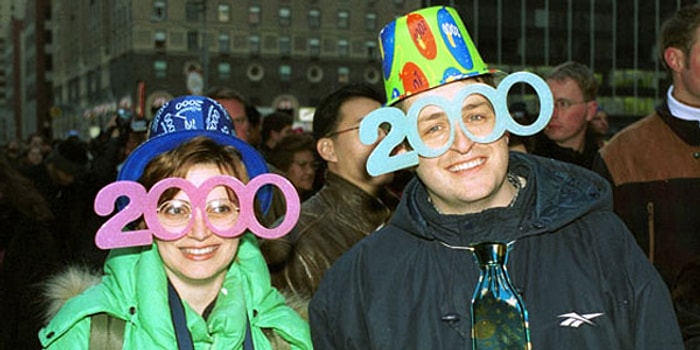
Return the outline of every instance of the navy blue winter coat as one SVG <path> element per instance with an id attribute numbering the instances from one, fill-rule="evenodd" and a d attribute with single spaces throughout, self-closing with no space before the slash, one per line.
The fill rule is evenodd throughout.
<path id="1" fill-rule="evenodd" d="M 668 290 L 623 223 L 612 211 L 611 190 L 604 179 L 582 167 L 529 155 L 510 153 L 510 171 L 528 180 L 513 207 L 493 208 L 476 214 L 462 215 L 440 215 L 428 201 L 425 187 L 417 178 L 408 185 L 397 210 L 389 224 L 362 241 L 338 260 L 326 274 L 309 307 L 312 338 L 316 349 L 472 349 L 470 303 L 479 275 L 479 268 L 469 250 L 448 248 L 445 244 L 464 247 L 487 241 L 508 242 L 515 241 L 507 265 L 513 284 L 521 294 L 528 312 L 532 349 L 684 349 Z"/>

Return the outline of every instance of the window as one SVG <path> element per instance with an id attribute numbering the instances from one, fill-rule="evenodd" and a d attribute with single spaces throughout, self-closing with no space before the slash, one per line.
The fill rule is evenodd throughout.
<path id="1" fill-rule="evenodd" d="M 203 5 L 201 1 L 193 0 L 187 0 L 185 8 L 186 13 L 185 15 L 187 22 L 196 22 L 200 21 L 200 16 L 203 10 Z"/>
<path id="2" fill-rule="evenodd" d="M 376 30 L 377 22 L 377 15 L 374 13 L 368 13 L 366 14 L 365 23 L 366 29 L 369 31 L 374 31 Z"/>
<path id="3" fill-rule="evenodd" d="M 347 40 L 342 39 L 338 41 L 338 56 L 341 57 L 348 57 L 349 55 L 349 44 Z"/>
<path id="4" fill-rule="evenodd" d="M 188 31 L 187 34 L 187 46 L 188 50 L 195 50 L 199 48 L 199 43 L 198 39 L 200 34 L 196 31 Z"/>
<path id="5" fill-rule="evenodd" d="M 287 65 L 281 65 L 279 69 L 280 81 L 285 82 L 289 82 L 291 79 L 292 70 L 291 66 Z"/>
<path id="6" fill-rule="evenodd" d="M 348 83 L 350 80 L 350 69 L 347 67 L 339 67 L 338 70 L 338 83 Z"/>
<path id="7" fill-rule="evenodd" d="M 282 26 L 289 26 L 291 23 L 291 12 L 290 8 L 286 7 L 281 7 L 278 12 L 279 18 L 279 25 Z"/>
<path id="8" fill-rule="evenodd" d="M 349 27 L 349 12 L 347 11 L 338 11 L 337 16 L 337 27 L 341 29 L 348 29 Z"/>
<path id="9" fill-rule="evenodd" d="M 378 56 L 377 43 L 374 41 L 367 41 L 365 44 L 367 55 L 368 58 L 373 61 L 377 60 Z"/>
<path id="10" fill-rule="evenodd" d="M 167 18 L 167 14 L 166 1 L 164 0 L 154 0 L 153 3 L 153 10 L 152 19 L 157 21 L 164 20 Z"/>
<path id="11" fill-rule="evenodd" d="M 218 74 L 219 80 L 229 80 L 231 76 L 231 67 L 230 63 L 224 62 L 218 64 Z"/>
<path id="12" fill-rule="evenodd" d="M 258 25 L 261 21 L 261 10 L 260 6 L 254 5 L 249 7 L 248 12 L 248 20 L 249 24 L 254 25 Z"/>
<path id="13" fill-rule="evenodd" d="M 260 41 L 260 37 L 257 35 L 250 35 L 248 39 L 249 51 L 251 55 L 256 56 L 260 54 L 261 46 Z"/>
<path id="14" fill-rule="evenodd" d="M 218 35 L 219 51 L 221 53 L 230 53 L 230 51 L 231 43 L 229 34 L 225 33 L 222 33 Z"/>
<path id="15" fill-rule="evenodd" d="M 285 57 L 289 57 L 291 53 L 291 40 L 289 36 L 280 36 L 278 40 L 279 40 L 279 52 L 281 56 Z"/>
<path id="16" fill-rule="evenodd" d="M 229 4 L 219 4 L 217 8 L 217 18 L 218 22 L 228 22 L 232 19 L 230 17 L 231 15 L 231 8 Z"/>
<path id="17" fill-rule="evenodd" d="M 320 55 L 320 40 L 317 38 L 312 38 L 308 40 L 309 50 L 309 55 L 313 58 L 318 58 Z"/>
<path id="18" fill-rule="evenodd" d="M 166 47 L 166 32 L 161 30 L 159 30 L 154 33 L 154 45 L 155 49 L 165 49 Z"/>
<path id="19" fill-rule="evenodd" d="M 167 75 L 167 61 L 163 60 L 157 60 L 153 62 L 154 76 L 157 78 L 165 78 Z"/>
<path id="20" fill-rule="evenodd" d="M 309 28 L 319 28 L 321 23 L 320 22 L 320 18 L 321 14 L 320 10 L 316 9 L 310 9 L 308 15 Z"/>

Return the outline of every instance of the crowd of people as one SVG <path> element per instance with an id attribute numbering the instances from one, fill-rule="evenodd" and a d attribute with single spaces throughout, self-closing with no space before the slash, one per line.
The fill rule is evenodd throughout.
<path id="1" fill-rule="evenodd" d="M 442 6 L 420 9 L 395 19 L 380 32 L 385 95 L 367 83 L 347 83 L 326 94 L 316 107 L 311 131 L 293 129 L 294 117 L 282 110 L 263 116 L 235 87 L 215 87 L 202 96 L 178 96 L 159 107 L 147 130 L 113 115 L 99 136 L 87 141 L 74 132 L 54 141 L 38 135 L 5 144 L 0 155 L 0 305 L 0 349 L 130 348 L 197 349 L 534 349 L 700 349 L 700 215 L 700 147 L 700 80 L 696 62 L 700 56 L 700 5 L 686 6 L 665 21 L 659 34 L 659 51 L 672 83 L 662 104 L 652 113 L 612 135 L 606 110 L 597 101 L 598 83 L 591 68 L 577 61 L 562 62 L 538 80 L 549 88 L 536 105 L 496 100 L 500 72 L 487 67 L 455 9 Z M 504 117 L 526 126 L 548 117 L 541 131 L 529 136 L 498 130 Z M 115 196 L 113 218 L 96 209 L 105 196 Z M 386 148 L 393 134 L 404 138 Z M 383 146 L 386 158 L 376 158 Z"/>

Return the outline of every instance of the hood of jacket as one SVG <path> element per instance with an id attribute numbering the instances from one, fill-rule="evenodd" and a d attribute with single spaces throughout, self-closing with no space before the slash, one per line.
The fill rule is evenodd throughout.
<path id="1" fill-rule="evenodd" d="M 91 287 L 81 294 L 68 300 L 47 326 L 40 331 L 39 337 L 44 347 L 50 346 L 79 323 L 94 314 L 103 313 L 128 321 L 125 333 L 125 348 L 177 348 L 167 297 L 167 278 L 155 244 L 151 246 L 112 250 L 105 264 L 104 275 L 100 283 Z M 264 337 L 262 328 L 272 329 L 289 342 L 292 348 L 306 348 L 309 340 L 308 326 L 295 311 L 285 305 L 285 300 L 271 285 L 266 265 L 257 245 L 255 237 L 247 233 L 241 237 L 236 258 L 229 269 L 213 310 L 206 321 L 185 303 L 186 319 L 194 344 L 211 343 L 232 345 L 242 343 L 245 329 L 245 317 L 230 317 L 236 315 L 248 314 L 255 339 Z"/>
<path id="2" fill-rule="evenodd" d="M 526 184 L 522 189 L 515 203 L 509 207 L 491 208 L 478 213 L 462 215 L 448 215 L 440 214 L 429 201 L 425 185 L 416 177 L 407 186 L 396 213 L 390 223 L 425 240 L 437 240 L 450 245 L 459 246 L 469 246 L 481 242 L 500 242 L 507 243 L 527 236 L 552 232 L 570 223 L 589 212 L 612 209 L 612 194 L 609 183 L 598 175 L 580 166 L 528 154 L 510 152 L 509 171 L 526 179 Z"/>

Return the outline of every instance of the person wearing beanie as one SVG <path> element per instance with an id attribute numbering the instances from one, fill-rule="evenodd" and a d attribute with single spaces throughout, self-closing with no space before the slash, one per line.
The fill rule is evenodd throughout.
<path id="1" fill-rule="evenodd" d="M 292 185 L 277 175 L 268 174 L 264 161 L 254 148 L 235 136 L 233 122 L 222 106 L 210 98 L 199 96 L 182 96 L 170 100 L 156 114 L 150 128 L 149 139 L 132 152 L 120 170 L 117 181 L 104 188 L 95 199 L 95 210 L 102 215 L 110 215 L 116 206 L 118 210 L 95 234 L 95 245 L 109 251 L 102 276 L 83 278 L 82 292 L 65 300 L 65 286 L 71 275 L 86 275 L 74 269 L 50 279 L 46 293 L 56 298 L 46 318 L 51 320 L 38 334 L 44 349 L 273 349 L 281 346 L 299 350 L 312 349 L 308 325 L 297 312 L 287 305 L 283 296 L 271 286 L 269 273 L 255 236 L 274 238 L 287 233 L 298 217 L 298 199 Z M 288 203 L 287 218 L 277 227 L 268 229 L 255 222 L 256 199 L 262 202 L 269 201 L 269 196 L 256 196 L 258 188 L 269 185 L 279 186 Z"/>
<path id="2" fill-rule="evenodd" d="M 369 114 L 360 124 L 360 139 L 366 144 L 378 139 L 376 126 L 389 122 L 392 128 L 367 161 L 368 172 L 375 175 L 412 167 L 417 175 L 406 187 L 396 210 L 387 224 L 352 247 L 326 272 L 308 308 L 314 348 L 327 349 L 684 349 L 668 289 L 620 218 L 613 213 L 610 186 L 603 178 L 577 165 L 508 150 L 510 132 L 530 136 L 545 127 L 555 104 L 546 82 L 531 72 L 515 72 L 503 78 L 496 88 L 494 72 L 485 65 L 455 9 L 439 6 L 414 11 L 391 22 L 379 33 L 388 105 Z M 508 91 L 519 82 L 532 86 L 539 100 L 539 114 L 532 126 L 521 126 L 511 118 L 507 104 Z"/>
<path id="3" fill-rule="evenodd" d="M 53 150 L 49 153 L 41 165 L 30 168 L 25 173 L 49 204 L 56 218 L 53 230 L 56 236 L 56 240 L 62 249 L 62 259 L 66 262 L 83 261 L 94 267 L 101 266 L 104 260 L 105 254 L 93 246 L 93 236 L 104 220 L 94 213 L 93 206 L 93 200 L 99 189 L 93 180 L 91 166 L 91 157 L 87 144 L 74 135 L 57 143 Z"/>

